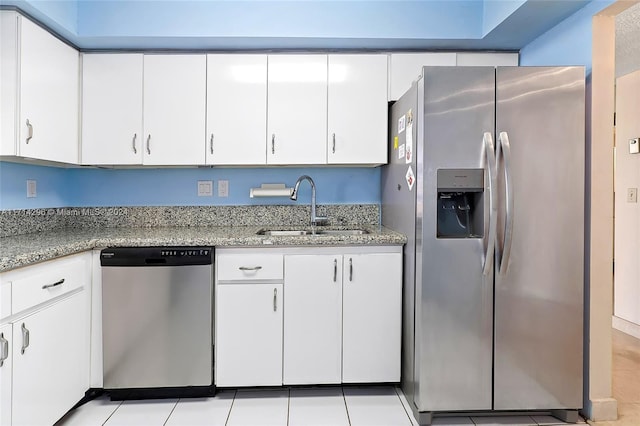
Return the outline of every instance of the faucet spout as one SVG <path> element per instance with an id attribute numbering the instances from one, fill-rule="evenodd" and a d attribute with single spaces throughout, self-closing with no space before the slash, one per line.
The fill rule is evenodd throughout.
<path id="1" fill-rule="evenodd" d="M 310 184 L 312 193 L 311 196 L 311 217 L 310 222 L 312 227 L 318 225 L 324 224 L 328 221 L 328 217 L 320 217 L 316 216 L 316 188 L 315 184 L 313 180 L 310 176 L 306 175 L 301 175 L 298 179 L 291 194 L 290 199 L 296 201 L 300 185 L 302 181 L 307 180 Z"/>

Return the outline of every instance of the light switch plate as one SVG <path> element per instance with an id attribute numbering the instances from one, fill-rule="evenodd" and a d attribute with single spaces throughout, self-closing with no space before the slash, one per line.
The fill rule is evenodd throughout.
<path id="1" fill-rule="evenodd" d="M 637 203 L 637 193 L 638 189 L 636 188 L 628 188 L 627 191 L 627 202 L 630 203 Z"/>
<path id="2" fill-rule="evenodd" d="M 209 197 L 213 196 L 213 181 L 198 181 L 198 196 L 203 196 Z"/>
<path id="3" fill-rule="evenodd" d="M 37 181 L 35 180 L 27 180 L 27 198 L 35 198 L 37 195 Z"/>
<path id="4" fill-rule="evenodd" d="M 640 138 L 629 139 L 629 152 L 632 154 L 636 154 L 640 153 Z"/>
<path id="5" fill-rule="evenodd" d="M 227 180 L 219 180 L 218 183 L 218 197 L 228 197 L 229 193 L 229 181 Z"/>

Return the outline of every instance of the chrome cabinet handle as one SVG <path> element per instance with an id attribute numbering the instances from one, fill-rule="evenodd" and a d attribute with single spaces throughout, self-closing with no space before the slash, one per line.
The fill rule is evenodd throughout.
<path id="1" fill-rule="evenodd" d="M 214 140 L 214 135 L 212 132 L 210 139 L 210 153 L 213 154 L 214 152 L 213 144 Z"/>
<path id="2" fill-rule="evenodd" d="M 488 238 L 483 268 L 483 275 L 487 275 L 491 269 L 494 255 L 497 227 L 497 209 L 496 196 L 495 192 L 497 187 L 497 179 L 496 177 L 497 169 L 495 149 L 491 132 L 484 132 L 483 141 L 487 163 L 487 169 L 489 181 L 489 198 L 490 210 L 489 215 Z"/>
<path id="3" fill-rule="evenodd" d="M 275 313 L 277 310 L 277 288 L 274 288 L 273 303 L 273 309 Z"/>
<path id="4" fill-rule="evenodd" d="M 150 142 L 151 136 L 149 133 L 146 144 L 146 149 L 148 154 L 151 154 L 150 146 Z"/>
<path id="5" fill-rule="evenodd" d="M 349 275 L 349 281 L 351 282 L 353 279 L 353 267 L 352 258 L 350 258 L 349 261 L 349 270 L 350 268 Z"/>
<path id="6" fill-rule="evenodd" d="M 275 154 L 275 134 L 272 134 L 272 154 Z"/>
<path id="7" fill-rule="evenodd" d="M 22 345 L 21 350 L 21 354 L 24 354 L 26 349 L 29 345 L 29 331 L 26 327 L 25 323 L 22 323 L 21 327 L 23 344 Z"/>
<path id="8" fill-rule="evenodd" d="M 262 266 L 258 266 L 250 267 L 241 266 L 240 268 L 239 266 L 239 270 L 244 271 L 254 271 L 261 270 L 262 268 Z"/>
<path id="9" fill-rule="evenodd" d="M 60 280 L 56 282 L 51 284 L 43 285 L 42 288 L 43 290 L 46 289 L 58 286 L 64 283 L 65 281 L 65 279 L 60 279 Z"/>
<path id="10" fill-rule="evenodd" d="M 336 282 L 337 280 L 337 259 L 334 259 L 334 269 L 333 282 Z"/>
<path id="11" fill-rule="evenodd" d="M 332 153 L 335 153 L 336 149 L 336 137 L 335 133 L 333 133 L 332 138 Z"/>
<path id="12" fill-rule="evenodd" d="M 133 139 L 132 142 L 132 147 L 134 154 L 137 154 L 137 149 L 136 145 L 137 133 L 134 133 Z"/>
<path id="13" fill-rule="evenodd" d="M 500 274 L 505 274 L 507 270 L 510 256 L 513 234 L 513 220 L 514 198 L 512 177 L 511 170 L 511 153 L 509 139 L 507 132 L 500 132 L 499 139 L 498 157 L 502 156 L 504 162 L 505 172 L 506 204 L 505 202 L 505 232 L 503 244 L 503 249 L 499 269 Z"/>
<path id="14" fill-rule="evenodd" d="M 26 121 L 26 125 L 28 129 L 28 135 L 26 138 L 26 144 L 30 144 L 29 143 L 33 136 L 33 126 L 30 122 L 28 118 Z"/>
<path id="15" fill-rule="evenodd" d="M 8 340 L 4 338 L 4 334 L 0 332 L 0 367 L 2 367 L 5 360 L 8 358 L 9 354 Z"/>

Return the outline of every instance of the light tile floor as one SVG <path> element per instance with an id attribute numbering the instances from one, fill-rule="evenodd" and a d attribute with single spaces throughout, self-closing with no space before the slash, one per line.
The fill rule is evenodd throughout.
<path id="1" fill-rule="evenodd" d="M 624 333 L 614 329 L 613 332 L 613 397 L 618 401 L 618 420 L 605 422 L 589 422 L 590 425 L 597 426 L 640 426 L 640 340 Z"/>
<path id="2" fill-rule="evenodd" d="M 357 387 L 330 387 L 248 390 L 220 390 L 214 398 L 113 402 L 105 398 L 96 399 L 71 412 L 58 422 L 55 426 L 113 426 L 126 425 L 149 426 L 194 426 L 198 425 L 219 426 L 314 426 L 417 426 L 405 397 L 399 389 L 391 386 Z M 616 422 L 588 422 L 594 426 L 640 426 L 640 340 L 614 330 L 613 367 L 613 396 L 618 400 L 619 418 Z M 497 426 L 546 425 L 563 425 L 560 421 L 550 416 L 519 416 L 515 417 L 456 417 L 436 418 L 433 424 L 438 426 L 469 425 Z"/>

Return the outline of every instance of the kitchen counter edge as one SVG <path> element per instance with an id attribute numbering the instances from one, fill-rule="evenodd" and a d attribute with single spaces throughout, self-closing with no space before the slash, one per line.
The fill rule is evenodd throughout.
<path id="1" fill-rule="evenodd" d="M 226 247 L 263 247 L 344 246 L 403 245 L 407 240 L 404 235 L 384 227 L 367 225 L 359 227 L 368 230 L 366 234 L 356 235 L 265 236 L 256 233 L 265 226 L 237 227 L 185 227 L 153 228 L 125 228 L 77 229 L 72 228 L 0 238 L 0 273 L 73 254 L 97 248 L 135 246 L 203 246 Z"/>

